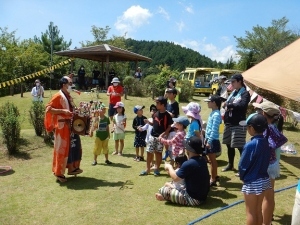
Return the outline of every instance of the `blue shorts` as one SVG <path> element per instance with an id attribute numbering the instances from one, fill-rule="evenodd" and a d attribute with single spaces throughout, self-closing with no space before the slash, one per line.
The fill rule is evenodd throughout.
<path id="1" fill-rule="evenodd" d="M 116 106 L 114 105 L 116 104 L 109 104 L 109 108 L 108 113 L 109 117 L 111 117 L 115 115 L 116 113 L 116 109 L 112 107 Z"/>
<path id="2" fill-rule="evenodd" d="M 221 145 L 219 140 L 213 140 L 211 144 L 210 148 L 205 147 L 205 150 L 206 154 L 217 153 L 221 152 Z"/>

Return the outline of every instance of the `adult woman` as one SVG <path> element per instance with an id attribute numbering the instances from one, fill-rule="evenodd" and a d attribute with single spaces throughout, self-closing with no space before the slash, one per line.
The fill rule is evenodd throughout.
<path id="1" fill-rule="evenodd" d="M 245 86 L 242 74 L 234 74 L 231 79 L 231 84 L 234 89 L 222 107 L 225 109 L 224 119 L 225 127 L 223 135 L 223 144 L 226 144 L 228 151 L 228 165 L 221 171 L 226 171 L 233 170 L 234 166 L 235 148 L 239 148 L 238 149 L 241 155 L 241 153 L 246 140 L 246 134 L 247 130 L 243 127 L 239 125 L 239 122 L 246 119 L 246 113 L 248 105 L 250 101 L 250 95 Z"/>

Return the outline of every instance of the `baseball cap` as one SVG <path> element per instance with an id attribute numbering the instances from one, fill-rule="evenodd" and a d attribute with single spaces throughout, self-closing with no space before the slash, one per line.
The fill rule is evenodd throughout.
<path id="1" fill-rule="evenodd" d="M 145 108 L 145 106 L 136 105 L 136 107 L 135 105 L 133 110 L 136 115 L 137 113 L 137 111 Z"/>
<path id="2" fill-rule="evenodd" d="M 114 77 L 111 82 L 112 83 L 120 83 L 119 79 L 116 77 Z"/>
<path id="3" fill-rule="evenodd" d="M 186 128 L 190 123 L 187 117 L 185 116 L 181 116 L 177 118 L 172 118 L 174 122 L 179 123 L 185 126 Z"/>
<path id="4" fill-rule="evenodd" d="M 222 98 L 220 96 L 216 95 L 210 95 L 208 99 L 204 99 L 205 102 L 215 102 L 218 107 L 220 107 L 222 102 Z"/>
<path id="5" fill-rule="evenodd" d="M 117 102 L 115 106 L 113 108 L 123 107 L 124 109 L 124 103 L 120 102 Z"/>
<path id="6" fill-rule="evenodd" d="M 262 111 L 269 115 L 270 116 L 279 115 L 280 113 L 280 111 L 278 107 L 273 103 L 269 101 L 265 101 L 261 103 L 254 103 L 252 104 L 254 107 L 262 109 Z"/>
<path id="7" fill-rule="evenodd" d="M 250 125 L 257 131 L 263 132 L 267 127 L 268 125 L 267 119 L 261 114 L 257 113 L 253 113 L 248 116 L 247 119 L 239 122 L 239 125 L 244 126 L 248 126 Z"/>
<path id="8" fill-rule="evenodd" d="M 155 98 L 155 102 L 158 102 L 162 104 L 167 105 L 167 99 L 162 96 L 158 96 L 160 97 Z"/>
<path id="9" fill-rule="evenodd" d="M 184 146 L 188 152 L 189 151 L 192 152 L 196 154 L 202 154 L 204 149 L 202 147 L 202 141 L 199 137 L 195 136 L 192 136 L 190 139 L 186 140 L 183 142 Z"/>
<path id="10" fill-rule="evenodd" d="M 231 80 L 242 81 L 242 83 L 244 79 L 242 75 L 243 74 L 234 74 L 231 78 L 230 80 L 233 81 Z"/>
<path id="11" fill-rule="evenodd" d="M 166 93 L 170 93 L 177 94 L 177 90 L 174 88 L 168 88 L 166 92 Z"/>

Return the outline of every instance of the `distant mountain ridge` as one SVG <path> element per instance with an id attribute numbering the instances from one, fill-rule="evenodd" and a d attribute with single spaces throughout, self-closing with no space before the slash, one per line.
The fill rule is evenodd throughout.
<path id="1" fill-rule="evenodd" d="M 130 51 L 143 55 L 152 59 L 152 63 L 140 62 L 139 61 L 139 65 L 143 68 L 148 67 L 155 67 L 156 65 L 160 65 L 167 64 L 173 70 L 177 70 L 181 71 L 188 67 L 205 67 L 222 68 L 224 64 L 211 59 L 206 56 L 202 55 L 198 52 L 191 49 L 180 46 L 171 42 L 163 41 L 146 41 L 144 40 L 140 41 L 128 38 L 125 42 Z"/>

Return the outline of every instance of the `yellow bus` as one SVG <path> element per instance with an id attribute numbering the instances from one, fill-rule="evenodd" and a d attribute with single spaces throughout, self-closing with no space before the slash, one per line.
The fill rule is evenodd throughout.
<path id="1" fill-rule="evenodd" d="M 224 76 L 228 79 L 234 74 L 238 73 L 242 73 L 242 71 L 229 69 L 221 69 L 223 70 L 218 70 L 211 72 L 213 78 L 212 81 L 211 88 L 211 92 L 212 94 L 216 94 L 217 89 L 218 91 L 219 83 L 219 77 Z"/>
<path id="2" fill-rule="evenodd" d="M 197 94 L 204 94 L 208 97 L 211 93 L 211 81 L 213 76 L 212 72 L 216 70 L 218 70 L 214 68 L 186 68 L 185 70 L 180 73 L 179 82 L 182 80 L 187 80 L 191 82 L 191 86 L 192 84 L 195 89 L 194 93 Z"/>

